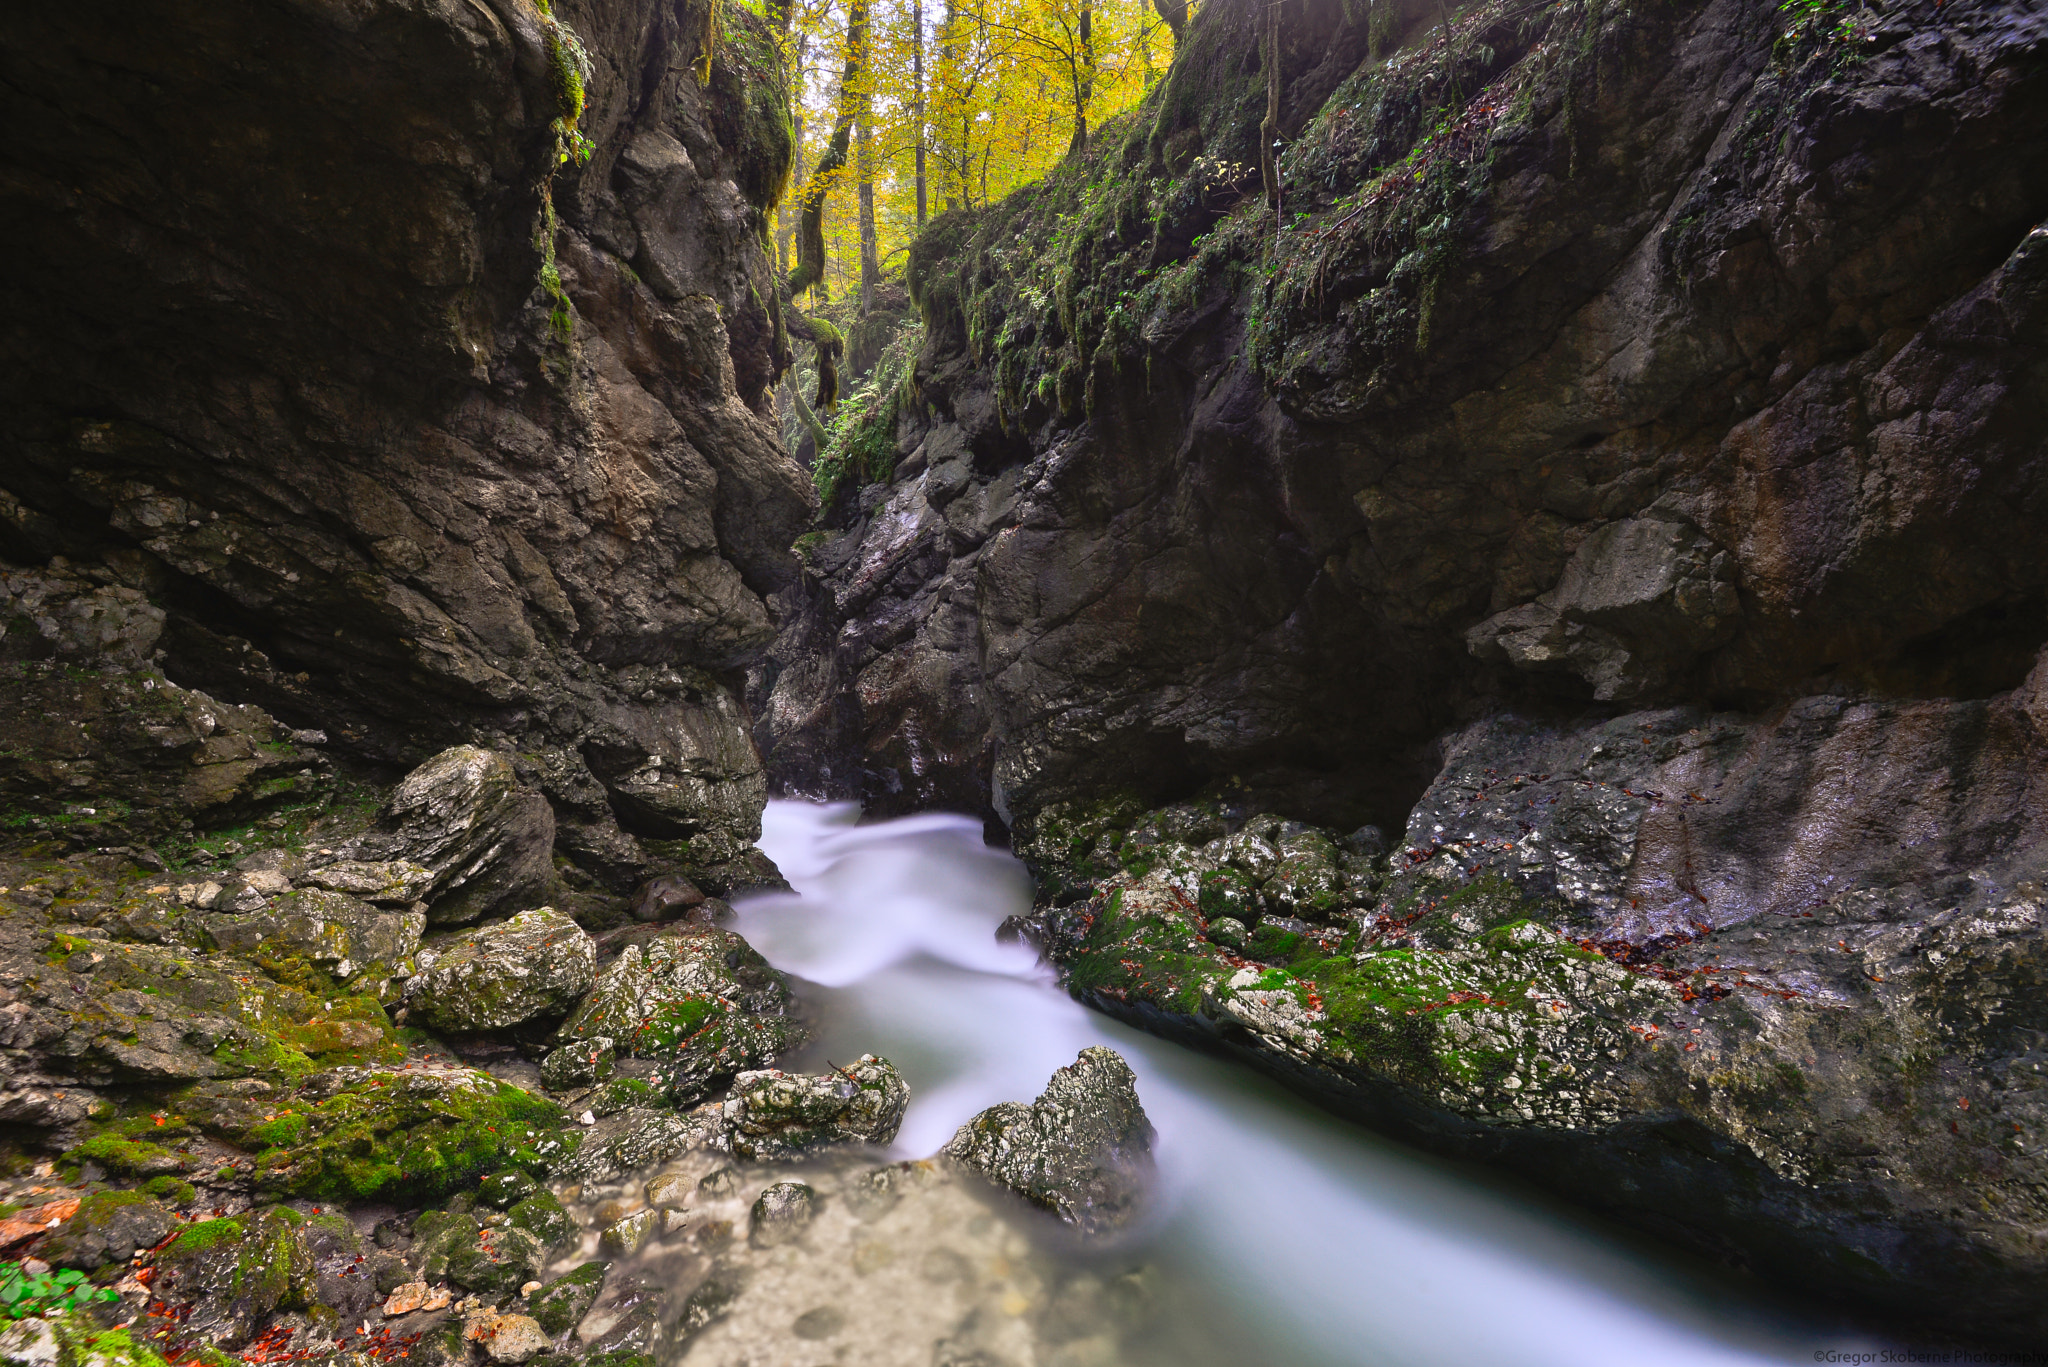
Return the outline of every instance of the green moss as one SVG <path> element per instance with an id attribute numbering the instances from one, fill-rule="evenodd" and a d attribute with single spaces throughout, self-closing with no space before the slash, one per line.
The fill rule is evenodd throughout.
<path id="1" fill-rule="evenodd" d="M 152 1197 L 179 1205 L 188 1204 L 196 1198 L 196 1188 L 190 1183 L 170 1175 L 162 1175 L 151 1179 L 144 1184 L 143 1191 Z"/>
<path id="2" fill-rule="evenodd" d="M 832 416 L 828 443 L 813 465 L 813 477 L 823 507 L 829 508 L 842 481 L 851 476 L 860 486 L 890 482 L 895 467 L 897 419 L 911 397 L 911 378 L 923 335 L 921 327 L 905 329 L 891 341 L 859 387 L 839 403 Z M 823 318 L 812 319 L 814 326 L 831 327 Z"/>
<path id="3" fill-rule="evenodd" d="M 596 1115 L 603 1116 L 636 1106 L 656 1104 L 659 1099 L 655 1089 L 638 1078 L 614 1078 L 602 1086 L 588 1102 L 589 1109 Z"/>
<path id="4" fill-rule="evenodd" d="M 114 1131 L 103 1131 L 65 1153 L 62 1160 L 70 1164 L 93 1163 L 111 1174 L 133 1177 L 152 1172 L 161 1173 L 167 1167 L 181 1168 L 187 1165 L 185 1159 L 159 1144 L 132 1139 Z"/>
<path id="5" fill-rule="evenodd" d="M 166 1367 L 165 1359 L 148 1347 L 137 1343 L 126 1328 L 105 1329 L 83 1314 L 68 1314 L 50 1322 L 60 1342 L 60 1362 L 78 1363 L 94 1367 Z"/>
<path id="6" fill-rule="evenodd" d="M 513 1227 L 534 1235 L 550 1252 L 565 1247 L 575 1239 L 578 1227 L 557 1198 L 542 1190 L 531 1195 L 513 1205 L 508 1212 L 508 1223 Z"/>
<path id="7" fill-rule="evenodd" d="M 569 1153 L 577 1136 L 564 1134 L 565 1115 L 556 1105 L 512 1086 L 473 1074 L 462 1086 L 440 1081 L 429 1087 L 403 1072 L 370 1072 L 337 1096 L 258 1123 L 243 1137 L 246 1145 L 263 1149 L 256 1161 L 256 1180 L 268 1190 L 342 1200 L 429 1200 L 461 1188 L 490 1173 L 514 1166 L 540 1171 Z"/>
<path id="8" fill-rule="evenodd" d="M 204 1253 L 224 1243 L 240 1241 L 243 1237 L 243 1216 L 200 1221 L 186 1227 L 171 1247 L 180 1251 L 180 1256 Z"/>

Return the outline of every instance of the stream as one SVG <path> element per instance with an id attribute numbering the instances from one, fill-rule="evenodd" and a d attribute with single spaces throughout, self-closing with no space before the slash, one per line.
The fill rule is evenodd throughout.
<path id="1" fill-rule="evenodd" d="M 975 1112 L 999 1101 L 1029 1101 L 1085 1045 L 1108 1044 L 1128 1059 L 1153 1126 L 1159 1177 L 1146 1223 L 1108 1250 L 1079 1248 L 1031 1211 L 1008 1216 L 1031 1233 L 1034 1256 L 1064 1274 L 1112 1277 L 1135 1267 L 1152 1280 L 1153 1317 L 1104 1361 L 1197 1364 L 1717 1364 L 1816 1361 L 1816 1350 L 1873 1351 L 1877 1342 L 1771 1302 L 1755 1287 L 1565 1209 L 1509 1181 L 1430 1159 L 1314 1109 L 1242 1067 L 1146 1036 L 1074 1003 L 1027 946 L 998 944 L 992 932 L 1004 917 L 1029 908 L 1029 881 L 1017 860 L 983 844 L 979 822 L 941 814 L 859 825 L 855 806 L 771 802 L 760 843 L 798 891 L 745 900 L 736 928 L 776 966 L 802 979 L 820 1037 L 787 1066 L 814 1069 L 874 1052 L 895 1062 L 913 1094 L 893 1158 L 930 1156 Z"/>

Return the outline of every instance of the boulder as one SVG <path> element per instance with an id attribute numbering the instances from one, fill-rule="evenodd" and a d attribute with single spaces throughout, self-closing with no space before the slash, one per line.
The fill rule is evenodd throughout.
<path id="1" fill-rule="evenodd" d="M 752 1205 L 750 1212 L 750 1243 L 759 1248 L 771 1247 L 797 1239 L 817 1214 L 818 1198 L 813 1188 L 797 1182 L 779 1182 L 763 1190 Z"/>
<path id="2" fill-rule="evenodd" d="M 741 1071 L 765 1067 L 804 1039 L 803 1030 L 791 1016 L 793 1001 L 787 980 L 732 931 L 686 922 L 641 946 L 632 945 L 600 973 L 587 1000 L 559 1033 L 564 1043 L 602 1038 L 614 1041 L 619 1052 L 664 1062 L 657 1076 L 677 1104 L 689 1103 Z"/>
<path id="3" fill-rule="evenodd" d="M 77 1211 L 49 1236 L 41 1247 L 39 1255 L 54 1265 L 90 1272 L 107 1265 L 125 1266 L 137 1250 L 153 1248 L 172 1230 L 176 1219 L 169 1210 L 138 1191 L 104 1191 L 85 1196 Z"/>
<path id="4" fill-rule="evenodd" d="M 356 897 L 369 902 L 390 905 L 409 905 L 424 898 L 434 886 L 435 874 L 423 865 L 404 860 L 340 860 L 310 869 L 302 879 L 319 888 Z"/>
<path id="5" fill-rule="evenodd" d="M 345 894 L 313 888 L 285 889 L 278 896 L 258 897 L 255 906 L 242 914 L 221 910 L 199 916 L 195 923 L 216 948 L 252 958 L 261 949 L 276 957 L 301 956 L 329 971 L 336 978 L 382 995 L 415 969 L 415 955 L 427 922 L 423 912 L 383 910 Z M 280 875 L 257 872 L 231 885 L 244 891 L 256 891 L 253 880 Z M 211 901 L 218 910 L 228 901 L 227 887 Z"/>
<path id="6" fill-rule="evenodd" d="M 405 987 L 407 1012 L 434 1029 L 456 1032 L 474 1032 L 504 1029 L 566 1012 L 591 988 L 595 975 L 596 942 L 570 918 L 546 907 L 519 913 L 501 924 L 463 933 L 420 953 L 418 970 Z"/>
<path id="7" fill-rule="evenodd" d="M 636 891 L 629 905 L 629 911 L 636 920 L 647 922 L 665 921 L 686 915 L 706 900 L 705 894 L 687 879 L 677 875 L 664 875 L 648 881 Z"/>
<path id="8" fill-rule="evenodd" d="M 240 1346 L 276 1312 L 322 1308 L 343 1318 L 360 1317 L 378 1298 L 373 1283 L 359 1274 L 364 1254 L 361 1238 L 346 1218 L 332 1214 L 310 1216 L 282 1205 L 256 1212 L 189 1225 L 156 1258 L 152 1292 L 166 1302 L 193 1307 L 179 1326 L 180 1337 L 189 1342 L 208 1342 L 230 1349 Z"/>
<path id="9" fill-rule="evenodd" d="M 556 881 L 551 858 L 555 832 L 553 812 L 541 793 L 521 783 L 506 756 L 473 746 L 457 746 L 440 752 L 412 771 L 396 787 L 372 829 L 341 850 L 342 861 L 417 863 L 431 874 L 423 893 L 430 923 L 461 925 L 516 906 L 546 900 Z"/>
<path id="10" fill-rule="evenodd" d="M 854 1143 L 884 1144 L 893 1139 L 902 1121 L 910 1090 L 888 1060 L 864 1054 L 855 1065 L 820 1075 L 789 1074 L 773 1069 L 738 1074 L 722 1112 L 729 1144 L 735 1156 L 751 1161 L 790 1160 L 827 1146 Z"/>
<path id="11" fill-rule="evenodd" d="M 607 1265 L 600 1262 L 585 1262 L 570 1272 L 546 1285 L 528 1300 L 528 1310 L 550 1336 L 561 1337 L 580 1323 L 603 1289 Z"/>
<path id="12" fill-rule="evenodd" d="M 535 1278 L 546 1264 L 544 1244 L 532 1234 L 506 1224 L 484 1227 L 469 1213 L 427 1212 L 415 1221 L 412 1261 L 429 1283 L 445 1279 L 466 1290 L 487 1294 L 511 1292 Z"/>
<path id="13" fill-rule="evenodd" d="M 267 1190 L 319 1198 L 362 1200 L 431 1200 L 514 1165 L 542 1172 L 567 1160 L 574 1143 L 562 1133 L 567 1118 L 556 1105 L 482 1072 L 467 1068 L 389 1068 L 340 1067 L 306 1080 L 295 1103 L 237 1136 L 243 1147 L 259 1153 L 258 1182 Z"/>
<path id="14" fill-rule="evenodd" d="M 593 1036 L 565 1044 L 550 1052 L 542 1062 L 540 1070 L 543 1086 L 554 1091 L 570 1091 L 593 1086 L 609 1078 L 616 1067 L 616 1051 L 612 1041 L 605 1036 Z"/>
<path id="15" fill-rule="evenodd" d="M 1005 1103 L 982 1111 L 959 1130 L 943 1151 L 945 1155 L 1046 1209 L 1085 1234 L 1095 1235 L 1123 1227 L 1135 1214 L 1153 1165 L 1150 1146 L 1153 1130 L 1141 1107 L 1131 1069 L 1115 1051 L 1094 1045 L 1082 1051 L 1075 1062 L 1055 1072 L 1046 1089 L 1033 1104 Z"/>

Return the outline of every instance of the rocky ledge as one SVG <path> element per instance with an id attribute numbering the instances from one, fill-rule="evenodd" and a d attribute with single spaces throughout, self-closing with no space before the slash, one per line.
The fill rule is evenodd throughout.
<path id="1" fill-rule="evenodd" d="M 2047 872 L 2031 775 L 2042 773 L 2045 665 L 2018 691 L 1982 703 L 1883 704 L 1817 697 L 1770 717 L 1676 708 L 1608 716 L 1495 715 L 1448 738 L 1446 763 L 1391 849 L 1375 827 L 1342 834 L 1260 813 L 1231 792 L 1147 812 L 1131 801 L 1048 808 L 1020 841 L 1046 895 L 1021 931 L 1040 941 L 1077 997 L 1144 1028 L 1239 1056 L 1325 1104 L 1440 1151 L 1498 1162 L 1606 1212 L 1782 1281 L 1987 1338 L 2039 1341 L 2044 1126 L 2042 886 Z"/>

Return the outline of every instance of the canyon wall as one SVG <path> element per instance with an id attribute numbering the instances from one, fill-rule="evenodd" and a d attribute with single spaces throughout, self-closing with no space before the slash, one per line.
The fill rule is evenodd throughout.
<path id="1" fill-rule="evenodd" d="M 2039 1341 L 2040 1099 L 2040 778 L 2048 769 L 2048 543 L 2037 531 L 2048 495 L 2048 18 L 2031 4 L 1485 3 L 1452 20 L 1430 6 L 1285 4 L 1273 67 L 1252 5 L 1216 0 L 1201 11 L 1163 88 L 1039 186 L 933 223 L 910 259 L 925 344 L 897 404 L 894 479 L 841 497 L 784 608 L 791 622 L 754 675 L 758 735 L 775 783 L 898 809 L 947 804 L 999 818 L 1041 880 L 1036 936 L 1080 996 L 1148 1028 L 1237 1053 L 1319 1099 L 1435 1148 L 1506 1164 L 1593 1205 L 1799 1285 L 1983 1336 Z M 1264 195 L 1257 153 L 1270 73 L 1280 90 L 1280 202 Z"/>
<path id="2" fill-rule="evenodd" d="M 0 153 L 0 210 L 16 263 L 16 300 L 0 330 L 0 559 L 38 571 L 9 598 L 8 656 L 74 664 L 52 622 L 60 605 L 139 596 L 158 610 L 139 653 L 178 684 L 262 708 L 355 760 L 398 767 L 458 741 L 506 749 L 552 802 L 560 849 L 600 886 L 628 888 L 659 850 L 720 885 L 748 879 L 764 784 L 737 693 L 741 664 L 773 631 L 764 597 L 792 581 L 790 546 L 815 498 L 762 416 L 786 353 L 762 226 L 793 155 L 780 62 L 764 20 L 697 7 L 564 0 L 551 14 L 528 3 L 202 4 L 38 6 L 9 17 L 0 100 L 15 134 Z M 46 770 L 0 773 L 8 800 L 36 813 L 168 796 L 90 759 L 53 789 Z M 46 710 L 48 682 L 18 685 L 20 728 Z M 98 836 L 149 838 L 168 808 Z"/>

